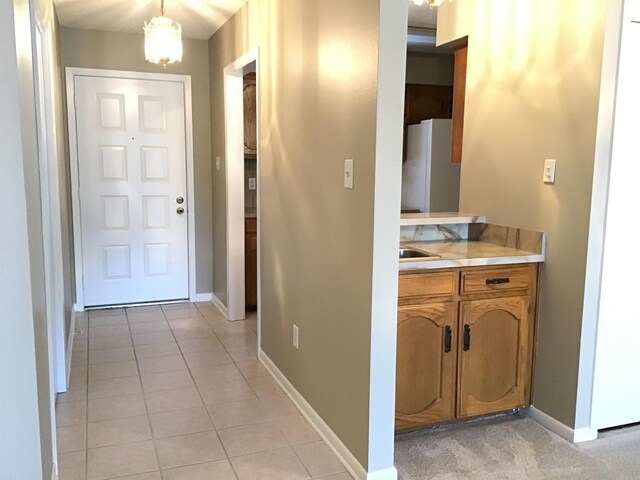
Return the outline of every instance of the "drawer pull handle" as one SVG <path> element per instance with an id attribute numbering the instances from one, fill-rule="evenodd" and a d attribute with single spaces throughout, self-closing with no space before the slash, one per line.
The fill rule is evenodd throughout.
<path id="1" fill-rule="evenodd" d="M 452 329 L 448 324 L 445 328 L 444 345 L 444 352 L 447 353 L 451 352 L 452 342 Z"/>
<path id="2" fill-rule="evenodd" d="M 470 325 L 466 324 L 464 327 L 463 349 L 463 351 L 469 351 L 470 349 L 471 337 L 471 329 Z"/>
<path id="3" fill-rule="evenodd" d="M 485 283 L 486 283 L 487 286 L 496 285 L 506 284 L 510 283 L 510 278 L 506 277 L 504 278 L 499 278 L 487 279 Z"/>

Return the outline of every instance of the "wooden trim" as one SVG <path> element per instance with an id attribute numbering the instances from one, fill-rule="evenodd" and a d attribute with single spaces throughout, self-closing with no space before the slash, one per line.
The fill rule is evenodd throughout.
<path id="1" fill-rule="evenodd" d="M 462 157 L 464 120 L 466 97 L 467 58 L 468 47 L 465 46 L 454 51 L 454 81 L 453 104 L 452 138 L 451 163 L 461 163 Z"/>

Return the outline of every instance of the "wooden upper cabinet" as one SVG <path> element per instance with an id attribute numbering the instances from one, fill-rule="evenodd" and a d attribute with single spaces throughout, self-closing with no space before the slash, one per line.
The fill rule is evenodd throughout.
<path id="1" fill-rule="evenodd" d="M 426 119 L 443 119 L 452 118 L 453 87 L 449 86 L 428 85 L 416 84 L 406 84 L 405 89 L 405 125 L 417 124 Z"/>
<path id="2" fill-rule="evenodd" d="M 396 430 L 408 430 L 425 425 L 443 422 L 454 418 L 456 365 L 456 340 L 455 336 L 456 308 L 455 303 L 437 303 L 426 305 L 400 307 L 398 313 L 396 381 Z"/>
<path id="3" fill-rule="evenodd" d="M 465 46 L 455 50 L 454 57 L 454 75 L 453 98 L 452 142 L 451 159 L 452 163 L 458 163 L 462 161 L 462 144 L 464 125 L 467 67 L 467 55 L 468 47 Z"/>
<path id="4" fill-rule="evenodd" d="M 244 108 L 244 153 L 248 156 L 255 156 L 257 153 L 257 117 L 256 113 L 257 99 L 256 73 L 250 73 L 244 76 L 243 100 Z"/>
<path id="5" fill-rule="evenodd" d="M 526 405 L 528 396 L 529 372 L 529 315 L 530 299 L 524 295 L 493 299 L 464 301 L 460 303 L 459 346 L 458 417 L 467 417 L 507 410 Z"/>

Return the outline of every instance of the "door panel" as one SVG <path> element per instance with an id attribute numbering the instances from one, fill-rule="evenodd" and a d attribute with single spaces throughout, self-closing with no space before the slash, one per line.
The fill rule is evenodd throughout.
<path id="1" fill-rule="evenodd" d="M 524 404 L 528 374 L 528 316 L 529 300 L 526 296 L 461 302 L 459 346 L 460 367 L 458 413 L 460 417 L 477 415 L 515 408 Z"/>
<path id="2" fill-rule="evenodd" d="M 82 238 L 83 282 L 86 306 L 109 305 L 183 299 L 188 298 L 188 257 L 187 214 L 178 212 L 177 196 L 186 198 L 186 157 L 184 87 L 182 83 L 176 82 L 81 76 L 74 77 L 80 197 L 80 211 Z"/>
<path id="3" fill-rule="evenodd" d="M 454 412 L 454 398 L 456 359 L 455 320 L 455 305 L 451 303 L 434 304 L 405 307 L 400 307 L 398 313 L 397 365 L 396 378 L 396 430 L 404 430 L 452 419 Z M 447 346 L 447 326 L 450 330 L 450 350 Z"/>

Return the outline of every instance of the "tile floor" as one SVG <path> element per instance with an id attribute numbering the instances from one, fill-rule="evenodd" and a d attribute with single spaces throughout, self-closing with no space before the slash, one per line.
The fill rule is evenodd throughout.
<path id="1" fill-rule="evenodd" d="M 350 480 L 351 476 L 288 399 L 256 358 L 256 316 L 240 322 L 227 322 L 212 304 L 208 303 L 189 303 L 92 311 L 77 321 L 73 352 L 70 390 L 58 396 L 56 408 L 58 425 L 59 480 L 292 480 L 318 478 L 329 480 Z"/>

